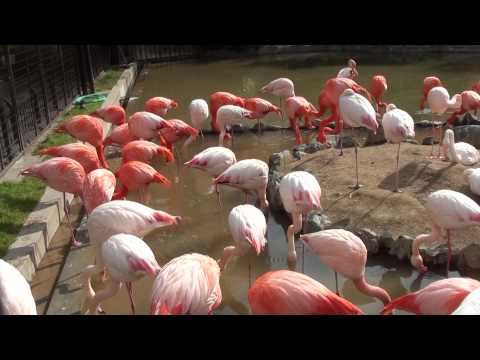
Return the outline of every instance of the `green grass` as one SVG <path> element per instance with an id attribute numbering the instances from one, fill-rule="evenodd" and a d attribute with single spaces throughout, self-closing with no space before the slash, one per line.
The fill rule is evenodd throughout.
<path id="1" fill-rule="evenodd" d="M 100 79 L 96 81 L 95 82 L 95 89 L 97 92 L 110 90 L 116 83 L 123 72 L 123 70 L 114 70 L 113 69 L 106 71 L 106 74 Z"/>

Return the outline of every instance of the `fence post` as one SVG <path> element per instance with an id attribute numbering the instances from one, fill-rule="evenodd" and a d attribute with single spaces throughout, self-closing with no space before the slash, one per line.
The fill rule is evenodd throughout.
<path id="1" fill-rule="evenodd" d="M 19 119 L 17 103 L 16 91 L 14 81 L 14 75 L 12 66 L 10 58 L 10 50 L 9 45 L 4 45 L 5 47 L 6 62 L 8 70 L 8 80 L 10 93 L 11 97 L 14 116 L 15 120 L 14 123 L 15 132 L 16 131 L 20 146 L 20 150 L 23 151 L 24 149 L 24 141 L 22 133 L 19 124 Z"/>
<path id="2" fill-rule="evenodd" d="M 67 100 L 67 89 L 66 78 L 64 62 L 62 45 L 58 45 L 58 52 L 61 66 L 62 70 L 63 86 L 64 102 L 64 106 L 66 107 L 68 103 Z"/>
<path id="3" fill-rule="evenodd" d="M 29 63 L 30 56 L 27 56 L 25 60 L 26 60 L 26 64 L 27 76 L 28 86 L 30 94 L 31 94 L 34 106 L 34 110 L 35 116 L 38 119 L 34 119 L 33 123 L 34 123 L 35 136 L 37 136 L 39 132 L 38 129 L 38 125 L 37 121 L 41 118 L 40 113 L 38 106 L 38 102 L 37 95 L 34 90 L 32 86 L 31 77 L 31 75 Z"/>
<path id="4" fill-rule="evenodd" d="M 44 73 L 43 62 L 41 54 L 40 47 L 37 45 L 36 47 L 39 64 L 40 72 L 39 70 L 41 81 L 42 87 L 43 101 L 44 99 L 45 108 L 46 124 L 50 123 L 49 122 L 50 116 L 49 105 L 48 101 L 47 94 L 45 79 Z"/>
<path id="5" fill-rule="evenodd" d="M 86 62 L 87 68 L 87 75 L 88 83 L 92 93 L 96 92 L 95 91 L 94 80 L 94 76 L 92 66 L 92 62 L 90 50 L 90 46 L 88 45 L 86 45 L 86 56 L 87 64 Z"/>

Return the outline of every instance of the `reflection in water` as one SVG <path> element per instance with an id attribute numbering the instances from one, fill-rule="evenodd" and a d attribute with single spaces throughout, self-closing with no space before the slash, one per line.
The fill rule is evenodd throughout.
<path id="1" fill-rule="evenodd" d="M 208 101 L 210 94 L 216 91 L 228 91 L 244 97 L 260 96 L 278 105 L 278 98 L 258 92 L 260 86 L 278 77 L 289 77 L 294 81 L 297 95 L 306 97 L 317 107 L 317 97 L 321 87 L 328 78 L 335 76 L 346 59 L 340 59 L 334 64 L 320 64 L 321 57 L 313 54 L 295 56 L 279 62 L 264 58 L 235 61 L 219 61 L 211 63 L 179 64 L 168 66 L 151 66 L 147 76 L 139 78 L 131 95 L 138 98 L 129 104 L 127 111 L 129 115 L 142 110 L 145 101 L 154 96 L 164 96 L 176 99 L 179 103 L 179 107 L 170 111 L 167 118 L 178 118 L 190 123 L 187 106 L 193 99 L 202 98 Z M 174 257 L 190 252 L 207 254 L 215 259 L 220 258 L 224 247 L 233 244 L 228 228 L 228 215 L 231 209 L 244 201 L 244 195 L 232 188 L 221 187 L 223 207 L 219 209 L 216 197 L 212 190 L 212 178 L 200 171 L 184 168 L 183 163 L 207 147 L 218 145 L 218 136 L 206 136 L 203 144 L 200 138 L 185 153 L 177 152 L 178 162 L 166 164 L 162 159 L 156 159 L 152 165 L 173 182 L 171 190 L 156 184 L 151 186 L 152 200 L 150 206 L 184 218 L 181 227 L 160 229 L 145 238 L 160 264 L 164 264 Z M 478 76 L 478 65 L 463 68 L 457 58 L 438 59 L 433 62 L 417 62 L 388 65 L 382 64 L 373 65 L 363 64 L 359 59 L 360 73 L 359 83 L 368 87 L 371 77 L 377 73 L 384 73 L 390 85 L 385 95 L 385 101 L 394 103 L 411 114 L 416 121 L 431 119 L 431 114 L 416 114 L 424 77 L 436 69 L 437 63 L 443 65 L 442 71 L 435 71 L 449 86 L 449 92 L 457 93 L 470 86 Z M 257 256 L 252 252 L 243 257 L 233 259 L 221 278 L 223 297 L 222 305 L 216 309 L 215 314 L 249 314 L 248 287 L 262 274 L 271 270 L 288 268 L 286 231 L 289 220 L 286 214 L 270 214 L 267 218 L 267 246 L 263 255 Z M 408 260 L 401 262 L 390 256 L 372 256 L 368 259 L 365 276 L 368 282 L 386 289 L 393 298 L 419 289 L 436 280 L 443 278 L 443 266 L 421 277 L 410 265 Z M 292 131 L 248 133 L 236 137 L 233 149 L 238 160 L 254 158 L 267 162 L 272 153 L 292 148 L 296 142 Z M 333 271 L 320 262 L 319 258 L 299 241 L 297 236 L 296 245 L 298 257 L 296 270 L 306 273 L 335 292 L 335 277 Z M 384 305 L 379 300 L 362 295 L 349 280 L 338 275 L 340 295 L 361 307 L 366 314 L 378 314 Z M 134 284 L 138 314 L 148 314 L 153 278 L 144 278 Z M 128 297 L 125 291 L 121 291 L 116 297 L 105 302 L 104 309 L 108 314 L 130 314 Z M 279 125 L 281 121 L 273 114 L 269 114 L 262 122 Z M 430 129 L 417 129 L 417 141 L 430 134 Z M 120 159 L 108 158 L 113 170 L 118 168 Z M 315 137 L 315 132 L 303 132 L 304 140 Z M 131 193 L 129 199 L 138 201 L 138 194 Z M 256 198 L 250 197 L 248 203 L 255 204 Z M 457 272 L 451 272 L 451 276 L 458 276 Z M 450 60 L 453 66 L 445 65 Z"/>

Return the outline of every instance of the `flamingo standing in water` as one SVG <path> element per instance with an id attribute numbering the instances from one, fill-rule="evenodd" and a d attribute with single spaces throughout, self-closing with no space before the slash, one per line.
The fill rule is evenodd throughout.
<path id="1" fill-rule="evenodd" d="M 127 143 L 122 149 L 122 162 L 125 163 L 129 161 L 138 161 L 143 162 L 149 164 L 152 160 L 156 156 L 164 158 L 167 163 L 175 159 L 171 151 L 167 148 L 163 146 L 158 145 L 149 141 L 141 140 L 137 140 Z"/>
<path id="2" fill-rule="evenodd" d="M 164 128 L 169 128 L 173 127 L 173 124 L 170 124 L 170 122 L 155 114 L 148 112 L 137 112 L 130 116 L 128 121 L 129 131 L 132 136 L 138 139 L 143 140 L 150 140 L 160 135 L 160 130 Z"/>
<path id="3" fill-rule="evenodd" d="M 267 226 L 265 217 L 261 211 L 252 205 L 247 204 L 237 206 L 232 209 L 229 215 L 229 225 L 232 236 L 236 245 L 234 246 L 229 246 L 224 248 L 222 257 L 218 263 L 222 272 L 233 256 L 244 256 L 252 247 L 258 256 L 264 248 L 267 242 L 266 237 Z M 249 262 L 249 282 L 250 280 L 250 276 L 251 268 Z"/>
<path id="4" fill-rule="evenodd" d="M 98 117 L 107 122 L 117 126 L 121 125 L 126 123 L 126 114 L 125 110 L 122 106 L 118 105 L 111 105 L 103 108 L 98 109 L 90 114 L 90 116 Z"/>
<path id="5" fill-rule="evenodd" d="M 389 294 L 383 289 L 379 287 L 371 285 L 365 280 L 365 268 L 367 260 L 367 250 L 362 240 L 352 233 L 342 229 L 331 229 L 308 234 L 300 235 L 300 239 L 307 244 L 320 259 L 324 263 L 335 271 L 336 292 L 339 296 L 338 285 L 337 272 L 352 280 L 357 289 L 368 296 L 375 297 L 382 301 L 384 305 L 388 304 L 391 300 Z"/>
<path id="6" fill-rule="evenodd" d="M 196 155 L 189 161 L 184 164 L 185 166 L 202 170 L 215 179 L 236 162 L 236 158 L 234 152 L 227 148 L 223 147 L 209 147 Z M 219 205 L 221 206 L 220 195 L 217 185 L 214 186 Z"/>
<path id="7" fill-rule="evenodd" d="M 370 85 L 370 92 L 373 97 L 375 101 L 376 109 L 377 113 L 380 106 L 387 106 L 382 101 L 383 96 L 385 92 L 388 88 L 387 80 L 385 76 L 381 75 L 375 75 L 372 79 Z"/>
<path id="8" fill-rule="evenodd" d="M 291 128 L 294 130 L 297 144 L 302 144 L 303 140 L 298 123 L 300 118 L 303 117 L 304 123 L 305 128 L 309 129 L 313 129 L 314 127 L 311 122 L 311 117 L 315 117 L 318 112 L 316 108 L 309 102 L 304 97 L 298 96 L 294 96 L 286 99 L 285 102 L 285 110 L 287 114 L 290 124 Z"/>
<path id="9" fill-rule="evenodd" d="M 130 161 L 125 163 L 119 168 L 115 174 L 120 179 L 121 183 L 120 191 L 114 195 L 117 198 L 125 198 L 130 191 L 139 191 L 140 201 L 148 204 L 150 199 L 150 194 L 148 190 L 148 185 L 152 183 L 158 183 L 162 184 L 167 188 L 171 188 L 171 182 L 165 177 L 148 164 L 137 161 Z"/>
<path id="10" fill-rule="evenodd" d="M 200 131 L 203 140 L 204 138 L 202 128 L 204 123 L 207 119 L 209 115 L 209 109 L 208 105 L 206 101 L 202 99 L 195 99 L 190 103 L 189 108 L 190 117 L 193 127 Z M 192 135 L 186 142 L 187 146 L 196 139 Z"/>
<path id="11" fill-rule="evenodd" d="M 178 103 L 174 100 L 168 98 L 162 97 L 153 97 L 146 102 L 144 108 L 145 111 L 155 114 L 159 116 L 164 117 L 170 109 L 174 109 L 178 107 Z"/>
<path id="12" fill-rule="evenodd" d="M 297 257 L 295 249 L 294 240 L 295 234 L 301 231 L 303 226 L 303 220 L 302 216 L 307 214 L 312 210 L 321 208 L 321 188 L 316 178 L 308 172 L 300 171 L 295 171 L 289 173 L 282 178 L 279 187 L 279 191 L 283 206 L 286 212 L 290 214 L 293 223 L 289 226 L 287 231 L 288 249 L 288 262 L 295 265 Z"/>
<path id="13" fill-rule="evenodd" d="M 88 215 L 97 207 L 102 204 L 111 201 L 116 187 L 116 179 L 114 174 L 110 171 L 106 169 L 97 169 L 87 174 L 84 182 L 83 193 L 83 199 L 86 211 Z"/>
<path id="14" fill-rule="evenodd" d="M 109 167 L 104 154 L 103 134 L 104 136 L 102 121 L 95 117 L 87 115 L 79 115 L 73 117 L 69 120 L 55 129 L 56 132 L 61 133 L 67 133 L 81 141 L 87 142 L 95 147 L 99 159 L 102 166 L 105 168 Z"/>
<path id="15" fill-rule="evenodd" d="M 253 119 L 257 119 L 258 123 L 258 133 L 261 134 L 261 119 L 265 117 L 268 113 L 273 112 L 277 113 L 277 114 L 282 120 L 282 112 L 280 109 L 269 102 L 261 98 L 255 97 L 257 98 L 249 98 L 245 99 L 244 104 L 244 108 L 251 111 L 253 114 L 251 118 Z"/>
<path id="16" fill-rule="evenodd" d="M 216 261 L 208 256 L 200 254 L 193 253 L 183 255 L 175 258 L 162 267 L 155 280 L 152 291 L 150 315 L 181 315 L 185 314 L 192 315 L 211 315 L 213 311 L 221 304 L 222 298 L 222 294 L 220 284 L 220 269 Z"/>
<path id="17" fill-rule="evenodd" d="M 453 127 L 458 118 L 458 116 L 471 111 L 477 111 L 480 107 L 480 94 L 477 92 L 472 90 L 464 91 L 460 94 L 461 98 L 459 102 L 460 104 L 460 109 L 456 111 L 448 118 L 447 123 L 449 127 Z"/>
<path id="18" fill-rule="evenodd" d="M 147 275 L 155 276 L 159 272 L 160 268 L 150 247 L 142 240 L 134 235 L 124 234 L 116 234 L 104 242 L 101 247 L 102 258 L 109 276 L 106 287 L 96 294 L 91 285 L 91 276 L 102 271 L 103 267 L 96 265 L 90 265 L 83 271 L 84 283 L 84 288 L 86 295 L 87 314 L 94 315 L 100 313 L 100 303 L 116 295 L 120 288 L 122 283 L 125 283 L 130 299 L 132 314 L 135 314 L 135 308 L 131 283 Z"/>
<path id="19" fill-rule="evenodd" d="M 468 179 L 471 192 L 475 194 L 480 196 L 480 168 L 475 168 L 477 169 L 465 169 L 464 174 L 467 178 Z"/>
<path id="20" fill-rule="evenodd" d="M 338 78 L 348 78 L 354 80 L 358 79 L 359 73 L 358 75 L 357 65 L 354 59 L 349 59 L 347 63 L 347 67 L 343 68 L 338 72 L 337 77 Z"/>
<path id="21" fill-rule="evenodd" d="M 267 209 L 269 205 L 266 196 L 266 189 L 268 181 L 268 165 L 263 161 L 256 159 L 248 159 L 239 161 L 232 165 L 220 175 L 214 179 L 214 185 L 224 185 L 233 187 L 244 191 L 245 195 L 245 204 L 248 200 L 248 192 L 256 192 L 260 205 L 263 210 Z"/>
<path id="22" fill-rule="evenodd" d="M 448 278 L 451 258 L 451 253 L 450 230 L 461 228 L 468 226 L 480 225 L 480 206 L 470 198 L 463 194 L 452 190 L 440 190 L 430 194 L 427 198 L 425 206 L 431 218 L 432 234 L 424 234 L 418 235 L 412 244 L 411 264 L 421 272 L 425 272 L 429 269 L 423 263 L 423 259 L 419 251 L 420 245 L 424 243 L 433 243 L 442 240 L 442 229 L 447 231 L 448 257 L 446 271 Z"/>
<path id="23" fill-rule="evenodd" d="M 422 95 L 420 101 L 420 110 L 424 110 L 425 102 L 427 101 L 427 97 L 431 89 L 435 87 L 443 87 L 443 85 L 441 81 L 438 77 L 433 76 L 429 76 L 424 78 L 423 83 Z"/>
<path id="24" fill-rule="evenodd" d="M 248 298 L 252 313 L 255 315 L 362 315 L 363 311 L 354 304 L 332 292 L 322 284 L 308 276 L 298 272 L 286 270 L 269 271 L 258 278 L 248 292 Z"/>
<path id="25" fill-rule="evenodd" d="M 87 174 L 96 169 L 102 168 L 101 164 L 96 151 L 92 146 L 86 144 L 78 143 L 79 142 L 62 145 L 50 147 L 40 150 L 38 153 L 42 155 L 47 155 L 57 157 L 66 157 L 75 160 L 81 164 Z"/>
<path id="26" fill-rule="evenodd" d="M 83 166 L 75 160 L 65 157 L 56 157 L 38 164 L 33 165 L 22 170 L 20 175 L 27 176 L 34 176 L 45 182 L 48 186 L 55 190 L 63 193 L 64 210 L 71 233 L 73 246 L 77 247 L 82 244 L 76 240 L 74 234 L 74 230 L 71 224 L 69 208 L 66 201 L 65 193 L 70 193 L 81 198 L 83 197 L 83 189 L 86 176 Z"/>
<path id="27" fill-rule="evenodd" d="M 452 278 L 435 281 L 421 290 L 401 296 L 387 304 L 382 311 L 380 315 L 391 315 L 395 308 L 414 313 L 418 315 L 450 315 L 472 291 L 480 288 L 480 282 L 469 278 Z"/>
<path id="28" fill-rule="evenodd" d="M 282 109 L 282 100 L 291 97 L 295 96 L 294 85 L 293 81 L 287 78 L 279 78 L 272 81 L 266 85 L 261 88 L 261 93 L 268 93 L 280 97 L 280 109 Z M 282 122 L 283 120 L 283 112 L 282 114 Z"/>
<path id="29" fill-rule="evenodd" d="M 24 277 L 16 268 L 0 258 L 0 315 L 37 315 L 36 303 L 32 294 L 30 286 Z"/>
<path id="30" fill-rule="evenodd" d="M 470 293 L 470 294 L 466 296 L 460 305 L 451 315 L 480 315 L 480 288 L 478 288 Z"/>
<path id="31" fill-rule="evenodd" d="M 103 143 L 105 147 L 110 145 L 123 146 L 129 142 L 137 139 L 135 136 L 131 135 L 128 123 L 127 124 L 123 124 L 114 128 L 110 133 L 105 139 Z"/>
<path id="32" fill-rule="evenodd" d="M 446 88 L 439 86 L 431 89 L 428 94 L 427 99 L 430 108 L 433 114 L 439 117 L 443 114 L 450 108 L 458 108 L 461 104 L 462 100 L 461 95 L 457 94 L 451 99 L 448 92 Z M 434 147 L 435 129 L 435 125 L 432 120 L 432 152 L 429 158 L 433 159 L 440 158 L 440 144 L 439 147 L 439 151 L 437 156 L 434 156 Z M 440 133 L 440 142 L 442 137 Z"/>
<path id="33" fill-rule="evenodd" d="M 408 137 L 414 137 L 415 135 L 414 122 L 411 116 L 406 112 L 398 108 L 393 104 L 389 104 L 387 107 L 382 119 L 382 124 L 386 140 L 394 144 L 398 144 L 397 154 L 395 187 L 394 192 L 401 192 L 399 189 L 399 155 L 401 143 L 403 141 Z"/>
<path id="34" fill-rule="evenodd" d="M 353 128 L 365 127 L 370 130 L 375 134 L 378 128 L 378 124 L 376 118 L 376 113 L 372 105 L 366 98 L 361 95 L 356 93 L 351 89 L 346 89 L 339 98 L 340 122 L 344 122 L 349 126 Z M 356 185 L 352 187 L 355 190 L 360 188 L 358 176 L 358 147 L 356 141 L 354 141 L 355 149 L 356 180 Z"/>
<path id="35" fill-rule="evenodd" d="M 455 143 L 454 134 L 453 130 L 447 128 L 445 135 L 442 148 L 445 159 L 447 159 L 455 163 L 459 163 L 466 166 L 477 164 L 480 160 L 480 154 L 478 150 L 473 146 L 465 142 L 461 142 Z"/>
<path id="36" fill-rule="evenodd" d="M 222 106 L 227 105 L 233 105 L 241 107 L 244 107 L 244 98 L 235 95 L 227 92 L 214 92 L 210 97 L 210 109 L 212 117 L 211 122 L 211 129 L 219 134 L 220 130 L 217 125 L 217 112 Z M 230 134 L 226 134 L 227 139 L 230 138 Z"/>
<path id="37" fill-rule="evenodd" d="M 187 138 L 182 147 L 183 151 L 186 151 L 187 147 L 190 142 L 188 140 L 189 137 L 195 139 L 198 135 L 199 131 L 197 129 L 178 119 L 172 119 L 167 121 L 172 126 L 168 128 L 164 128 L 159 131 L 160 136 L 160 140 L 162 144 L 172 151 L 175 144 L 183 138 Z"/>
<path id="38" fill-rule="evenodd" d="M 219 138 L 219 146 L 223 146 L 224 138 L 228 127 L 232 127 L 232 125 L 242 123 L 244 119 L 253 119 L 254 114 L 250 111 L 241 107 L 233 105 L 224 105 L 218 109 L 216 123 L 217 128 L 220 133 Z M 232 145 L 233 143 L 233 128 L 232 130 Z"/>

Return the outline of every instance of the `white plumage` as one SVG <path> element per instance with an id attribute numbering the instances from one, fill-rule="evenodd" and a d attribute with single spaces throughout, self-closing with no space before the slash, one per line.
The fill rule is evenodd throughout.
<path id="1" fill-rule="evenodd" d="M 209 116 L 209 109 L 208 105 L 206 101 L 202 99 L 195 99 L 190 103 L 189 108 L 190 117 L 192 122 L 193 127 L 197 129 L 201 129 L 204 122 Z"/>
<path id="2" fill-rule="evenodd" d="M 465 169 L 464 174 L 467 178 L 469 182 L 470 188 L 473 194 L 480 195 L 480 168 L 475 168 L 477 169 Z"/>
<path id="3" fill-rule="evenodd" d="M 473 291 L 466 297 L 465 298 L 460 305 L 451 315 L 480 315 L 480 289 L 477 289 Z"/>
<path id="4" fill-rule="evenodd" d="M 353 72 L 351 67 L 345 67 L 340 70 L 337 75 L 337 78 L 347 78 L 352 79 L 352 72 Z"/>
<path id="5" fill-rule="evenodd" d="M 266 85 L 261 88 L 262 93 L 269 93 L 281 97 L 285 98 L 295 96 L 294 89 L 294 85 L 293 81 L 287 78 L 279 78 L 272 81 Z"/>
<path id="6" fill-rule="evenodd" d="M 464 165 L 471 165 L 475 164 L 480 161 L 480 154 L 478 150 L 473 146 L 467 143 L 463 142 L 455 143 L 453 130 L 449 129 L 446 130 L 442 148 L 443 150 L 444 156 L 453 162 L 460 163 Z"/>
<path id="7" fill-rule="evenodd" d="M 37 315 L 36 305 L 29 284 L 20 272 L 13 266 L 1 259 L 0 260 L 0 315 Z"/>
<path id="8" fill-rule="evenodd" d="M 316 178 L 308 172 L 300 171 L 296 171 L 287 174 L 282 179 L 279 186 L 279 190 L 283 205 L 285 209 L 289 213 L 301 213 L 305 214 L 313 210 L 321 207 L 320 199 L 321 197 L 321 188 Z"/>
<path id="9" fill-rule="evenodd" d="M 349 126 L 354 128 L 365 127 L 371 130 L 375 133 L 378 128 L 378 124 L 376 120 L 376 112 L 372 105 L 366 98 L 361 95 L 356 93 L 351 89 L 346 89 L 339 98 L 339 110 L 341 119 Z"/>
<path id="10" fill-rule="evenodd" d="M 460 108 L 461 104 L 461 95 L 457 94 L 451 99 L 450 98 L 448 91 L 446 88 L 439 86 L 431 89 L 427 96 L 427 100 L 430 110 L 431 108 L 432 113 L 440 115 L 444 113 L 448 109 L 453 108 L 451 109 L 456 109 Z"/>
<path id="11" fill-rule="evenodd" d="M 141 112 L 136 112 L 129 118 L 128 123 L 129 131 L 131 135 L 143 140 L 149 140 L 154 138 L 158 136 L 159 130 L 165 127 L 173 127 L 166 120 L 159 116 L 155 114 L 148 112 L 143 111 Z"/>
<path id="12" fill-rule="evenodd" d="M 253 114 L 252 112 L 241 107 L 233 105 L 223 105 L 218 109 L 216 117 L 216 121 L 219 131 L 220 129 L 219 141 L 219 145 L 222 146 L 224 137 L 228 128 L 235 124 L 239 124 L 243 122 L 247 118 L 252 118 Z"/>
<path id="13" fill-rule="evenodd" d="M 228 220 L 231 234 L 236 244 L 236 247 L 246 252 L 251 247 L 254 249 L 257 255 L 263 250 L 266 244 L 266 234 L 267 228 L 265 216 L 260 210 L 253 206 L 248 204 L 237 206 L 231 210 Z"/>
<path id="14" fill-rule="evenodd" d="M 237 161 L 234 152 L 227 148 L 223 147 L 210 147 L 197 154 L 189 161 L 184 164 L 186 166 L 196 168 L 202 170 L 206 172 L 213 177 L 217 177 Z"/>
<path id="15" fill-rule="evenodd" d="M 383 116 L 382 120 L 382 124 L 386 140 L 390 142 L 396 144 L 404 140 L 408 137 L 415 137 L 414 123 L 413 119 L 408 113 L 403 110 L 399 109 L 393 104 L 389 104 L 387 107 L 386 112 Z"/>

